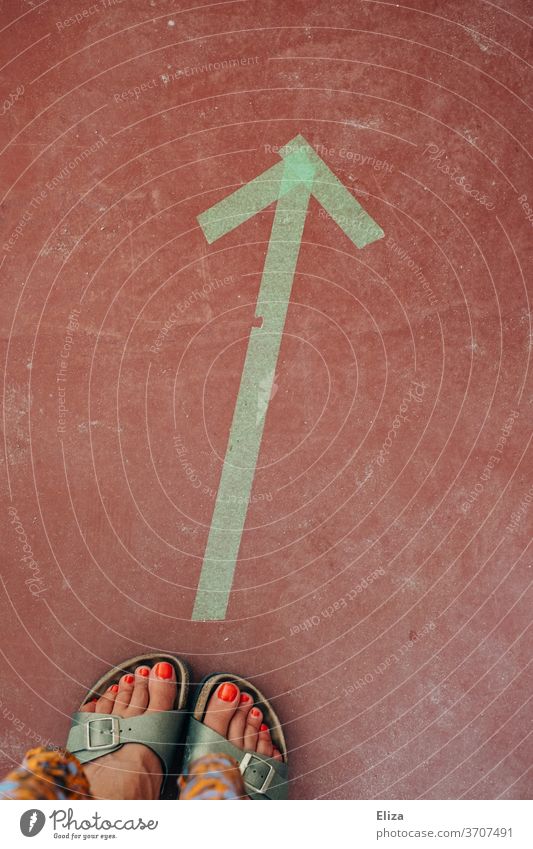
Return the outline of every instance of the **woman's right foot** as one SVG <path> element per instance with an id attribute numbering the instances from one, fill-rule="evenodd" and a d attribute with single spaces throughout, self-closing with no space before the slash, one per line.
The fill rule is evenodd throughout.
<path id="1" fill-rule="evenodd" d="M 117 750 L 85 764 L 84 770 L 90 785 L 92 795 L 98 799 L 155 799 L 159 798 L 163 769 L 159 757 L 146 745 L 135 743 L 127 743 Z M 133 674 L 125 674 L 99 697 L 83 705 L 79 711 L 125 718 L 136 717 L 144 714 L 173 710 L 177 690 L 175 670 L 171 664 L 165 661 L 157 663 L 153 668 L 146 665 L 139 666 Z"/>
<path id="2" fill-rule="evenodd" d="M 279 751 L 273 744 L 268 726 L 264 723 L 262 711 L 254 703 L 253 697 L 245 691 L 241 691 L 233 682 L 227 681 L 219 685 L 209 699 L 203 721 L 207 726 L 227 739 L 238 748 L 248 751 L 256 752 L 261 755 L 283 762 L 283 757 Z"/>

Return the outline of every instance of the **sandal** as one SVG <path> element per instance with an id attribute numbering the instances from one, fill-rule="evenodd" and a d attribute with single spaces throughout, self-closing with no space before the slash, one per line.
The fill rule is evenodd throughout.
<path id="1" fill-rule="evenodd" d="M 203 755 L 223 753 L 233 758 L 238 764 L 248 796 L 252 799 L 286 800 L 288 796 L 288 753 L 284 735 L 277 715 L 269 702 L 257 687 L 247 680 L 237 675 L 217 673 L 206 677 L 199 685 L 199 690 L 191 714 L 186 738 L 182 772 L 186 774 L 188 770 L 188 765 Z M 263 711 L 264 720 L 268 725 L 273 743 L 282 754 L 283 762 L 249 751 L 238 748 L 225 738 L 205 725 L 203 720 L 210 696 L 222 681 L 230 681 L 253 696 L 255 704 Z"/>
<path id="2" fill-rule="evenodd" d="M 162 762 L 164 775 L 160 794 L 162 798 L 169 784 L 169 777 L 176 774 L 183 726 L 187 717 L 186 707 L 189 687 L 189 671 L 182 659 L 175 655 L 152 653 L 134 657 L 111 669 L 97 681 L 84 699 L 83 704 L 103 695 L 108 688 L 126 673 L 134 673 L 136 667 L 144 664 L 150 666 L 162 661 L 170 663 L 176 672 L 177 694 L 173 710 L 147 713 L 138 716 L 125 718 L 115 715 L 79 711 L 74 713 L 66 747 L 83 764 L 115 751 L 127 743 L 140 743 L 152 749 Z"/>

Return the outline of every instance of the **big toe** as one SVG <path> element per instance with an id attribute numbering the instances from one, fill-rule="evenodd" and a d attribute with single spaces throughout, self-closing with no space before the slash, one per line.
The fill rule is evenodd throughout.
<path id="1" fill-rule="evenodd" d="M 148 681 L 149 701 L 147 709 L 151 711 L 165 711 L 172 710 L 174 706 L 177 692 L 176 675 L 173 665 L 166 661 L 161 661 L 151 669 Z"/>
<path id="2" fill-rule="evenodd" d="M 209 699 L 203 722 L 210 728 L 218 733 L 222 736 L 227 738 L 229 725 L 234 716 L 239 704 L 240 694 L 239 688 L 232 682 L 226 681 L 219 685 Z"/>

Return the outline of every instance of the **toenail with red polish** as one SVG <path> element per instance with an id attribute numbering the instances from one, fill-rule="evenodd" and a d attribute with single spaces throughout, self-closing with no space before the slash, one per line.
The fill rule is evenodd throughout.
<path id="1" fill-rule="evenodd" d="M 230 702 L 234 701 L 237 695 L 237 687 L 233 684 L 229 682 L 225 682 L 220 688 L 218 692 L 218 698 L 226 702 Z"/>
<path id="2" fill-rule="evenodd" d="M 247 703 L 251 701 L 251 696 L 246 693 L 242 693 L 240 697 L 239 704 L 243 704 Z"/>
<path id="3" fill-rule="evenodd" d="M 130 684 L 132 684 L 134 681 L 134 676 L 130 674 L 127 674 L 124 679 L 125 683 Z"/>
<path id="4" fill-rule="evenodd" d="M 139 674 L 144 677 L 148 677 L 150 673 L 150 669 L 147 667 L 142 667 L 137 670 L 138 674 Z"/>
<path id="5" fill-rule="evenodd" d="M 260 731 L 268 731 L 268 727 L 267 725 L 263 723 L 260 727 Z"/>
<path id="6" fill-rule="evenodd" d="M 154 671 L 157 677 L 167 680 L 172 677 L 173 669 L 170 663 L 166 662 L 159 662 L 156 666 Z"/>
<path id="7" fill-rule="evenodd" d="M 110 691 L 115 693 L 118 692 L 119 687 L 118 686 L 117 684 L 113 684 L 109 689 L 110 689 Z"/>
<path id="8" fill-rule="evenodd" d="M 252 716 L 257 718 L 258 717 L 262 714 L 261 713 L 257 708 L 253 708 L 250 713 L 251 713 Z"/>

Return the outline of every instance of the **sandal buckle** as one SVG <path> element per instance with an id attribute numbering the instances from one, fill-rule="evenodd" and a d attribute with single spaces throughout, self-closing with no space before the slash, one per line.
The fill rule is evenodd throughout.
<path id="1" fill-rule="evenodd" d="M 86 749 L 90 751 L 109 748 L 118 744 L 120 739 L 120 725 L 118 716 L 105 716 L 91 719 L 86 724 Z M 109 733 L 112 741 L 99 744 L 91 744 L 91 725 L 95 723 L 110 723 L 109 729 L 98 729 L 99 733 Z"/>
<path id="2" fill-rule="evenodd" d="M 251 752 L 247 752 L 240 763 L 239 768 L 244 780 L 245 780 L 245 772 L 250 765 L 252 760 L 253 759 L 268 767 L 268 772 L 260 788 L 250 785 L 253 787 L 253 791 L 263 795 L 265 795 L 270 786 L 275 775 L 276 771 L 272 764 L 262 758 L 255 753 Z"/>

